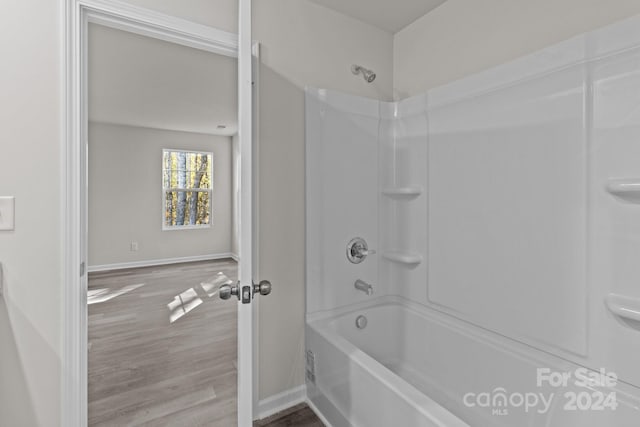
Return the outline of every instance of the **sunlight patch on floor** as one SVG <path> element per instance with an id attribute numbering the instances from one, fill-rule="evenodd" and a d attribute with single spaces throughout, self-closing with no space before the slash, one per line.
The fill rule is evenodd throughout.
<path id="1" fill-rule="evenodd" d="M 116 290 L 112 290 L 111 288 L 89 289 L 87 293 L 87 303 L 88 305 L 100 303 L 108 301 L 137 289 L 145 285 L 143 282 L 142 284 L 128 285 Z"/>
<path id="2" fill-rule="evenodd" d="M 203 303 L 203 299 L 199 298 L 197 292 L 192 288 L 189 289 L 174 297 L 174 300 L 167 305 L 170 311 L 170 323 L 173 323 Z"/>

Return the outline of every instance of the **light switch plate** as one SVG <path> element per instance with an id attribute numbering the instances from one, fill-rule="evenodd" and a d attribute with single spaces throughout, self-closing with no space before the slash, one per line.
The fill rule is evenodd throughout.
<path id="1" fill-rule="evenodd" d="M 14 230 L 15 202 L 15 197 L 11 196 L 4 196 L 0 198 L 0 230 Z"/>

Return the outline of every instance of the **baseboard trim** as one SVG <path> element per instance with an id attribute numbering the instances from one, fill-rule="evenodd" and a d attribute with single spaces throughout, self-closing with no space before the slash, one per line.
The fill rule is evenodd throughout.
<path id="1" fill-rule="evenodd" d="M 318 409 L 312 401 L 307 397 L 306 399 L 305 397 L 305 402 L 309 407 L 316 415 L 322 422 L 325 426 L 326 427 L 332 427 L 332 425 L 324 416 Z"/>
<path id="2" fill-rule="evenodd" d="M 239 262 L 239 255 L 235 253 L 231 253 L 230 256 L 234 261 Z"/>
<path id="3" fill-rule="evenodd" d="M 258 401 L 258 419 L 263 419 L 296 405 L 306 401 L 306 385 L 295 387 L 262 400 Z"/>
<path id="4" fill-rule="evenodd" d="M 194 256 L 162 259 L 146 260 L 130 262 L 108 264 L 89 266 L 88 268 L 88 272 L 98 272 L 131 268 L 135 268 L 162 265 L 200 261 L 214 260 L 228 258 L 234 258 L 233 254 L 229 252 L 225 253 Z"/>

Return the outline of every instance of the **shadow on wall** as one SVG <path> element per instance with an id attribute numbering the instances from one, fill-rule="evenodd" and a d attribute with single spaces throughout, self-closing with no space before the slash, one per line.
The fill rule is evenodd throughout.
<path id="1" fill-rule="evenodd" d="M 271 280 L 274 285 L 272 295 L 260 299 L 260 342 L 269 344 L 260 347 L 260 388 L 259 395 L 261 399 L 281 393 L 304 384 L 304 310 L 305 304 L 304 265 L 305 253 L 304 170 L 305 135 L 304 90 L 265 64 L 260 64 L 258 89 L 259 93 L 259 189 L 259 273 L 261 278 Z"/>
<path id="2" fill-rule="evenodd" d="M 57 372 L 60 372 L 59 360 L 58 356 L 43 357 L 43 355 L 54 353 L 42 337 L 18 310 L 9 310 L 7 301 L 0 296 L 0 415 L 0 424 L 8 426 L 37 426 L 47 424 L 57 425 L 58 420 L 38 420 L 37 413 L 29 387 L 29 380 L 23 366 L 21 354 L 27 352 L 43 361 L 58 360 L 58 365 L 51 368 Z M 60 390 L 48 390 L 52 398 L 59 396 Z M 19 330 L 21 339 L 17 342 L 14 330 Z M 35 384 L 37 378 L 32 378 L 31 384 Z"/>

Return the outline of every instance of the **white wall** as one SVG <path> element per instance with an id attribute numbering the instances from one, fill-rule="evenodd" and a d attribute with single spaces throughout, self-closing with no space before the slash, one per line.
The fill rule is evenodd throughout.
<path id="1" fill-rule="evenodd" d="M 396 100 L 421 93 L 429 89 L 508 61 L 543 48 L 581 33 L 586 32 L 640 12 L 640 3 L 636 0 L 613 0 L 604 2 L 599 0 L 487 0 L 483 1 L 469 0 L 449 0 L 396 34 L 394 38 L 394 89 Z"/>
<path id="2" fill-rule="evenodd" d="M 2 2 L 0 13 L 2 65 L 0 70 L 1 99 L 0 104 L 0 195 L 16 196 L 16 231 L 0 231 L 0 259 L 4 272 L 4 299 L 0 297 L 0 426 L 34 426 L 59 424 L 61 379 L 61 300 L 62 290 L 61 267 L 61 135 L 61 26 L 59 1 L 36 1 L 11 0 Z"/>
<path id="3" fill-rule="evenodd" d="M 91 123 L 89 127 L 89 267 L 122 263 L 223 254 L 231 253 L 232 222 L 231 217 L 231 137 L 143 128 L 100 123 Z M 213 186 L 211 228 L 163 231 L 163 209 L 161 172 L 162 168 L 162 151 L 166 148 L 213 152 Z M 130 251 L 131 241 L 138 241 L 139 251 Z"/>
<path id="4" fill-rule="evenodd" d="M 272 280 L 273 293 L 260 301 L 259 395 L 261 399 L 303 384 L 304 324 L 304 252 L 305 248 L 304 183 L 304 85 L 331 88 L 363 96 L 386 99 L 391 97 L 392 36 L 388 33 L 305 0 L 254 1 L 253 38 L 261 42 L 262 50 L 259 84 L 259 198 L 260 218 L 259 277 Z M 351 63 L 359 63 L 376 71 L 378 77 L 372 85 L 350 73 Z"/>
<path id="5" fill-rule="evenodd" d="M 306 86 L 325 87 L 348 93 L 384 100 L 392 100 L 392 34 L 305 0 L 255 0 L 253 8 L 253 38 L 261 42 L 261 59 L 264 66 L 281 76 L 294 86 L 302 88 Z M 353 76 L 350 70 L 352 64 L 358 64 L 374 70 L 378 76 L 373 83 L 368 83 L 360 76 Z"/>
<path id="6" fill-rule="evenodd" d="M 89 96 L 88 115 L 90 122 L 115 123 L 132 126 L 230 136 L 237 132 L 238 90 L 237 86 L 238 72 L 238 59 L 95 24 L 90 24 L 88 34 L 88 90 Z M 225 125 L 225 129 L 219 129 L 218 125 Z"/>

